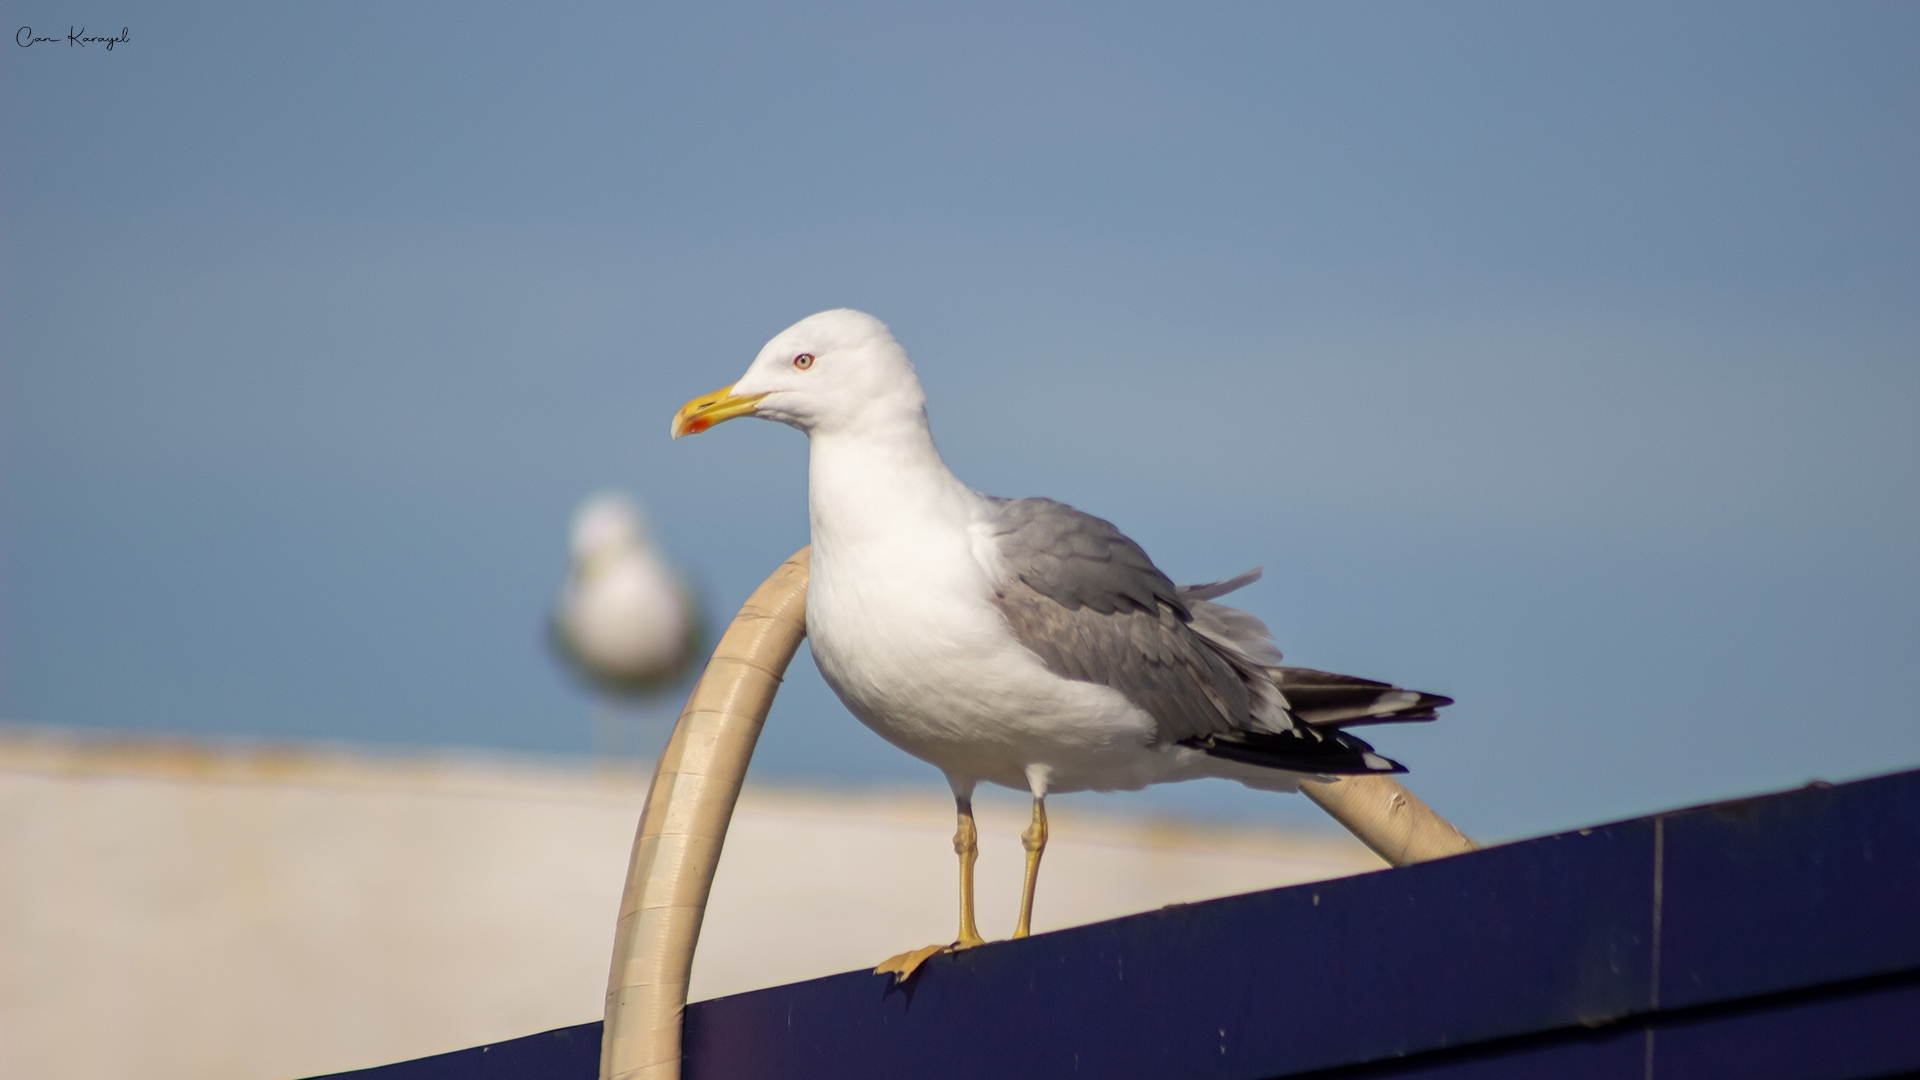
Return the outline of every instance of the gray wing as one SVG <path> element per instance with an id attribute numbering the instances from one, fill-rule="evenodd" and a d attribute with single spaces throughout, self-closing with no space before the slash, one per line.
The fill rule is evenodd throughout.
<path id="1" fill-rule="evenodd" d="M 1017 500 L 993 499 L 997 513 L 994 526 L 1000 552 L 1012 574 L 1040 594 L 1070 609 L 1088 608 L 1101 614 L 1135 611 L 1152 613 L 1164 605 L 1185 621 L 1190 615 L 1179 591 L 1142 550 L 1111 523 L 1052 500 L 1033 498 Z"/>
<path id="2" fill-rule="evenodd" d="M 1049 499 L 995 500 L 994 538 L 1008 573 L 996 589 L 995 601 L 1015 637 L 1058 676 L 1112 687 L 1154 718 L 1158 743 L 1178 742 L 1248 730 L 1284 732 L 1294 728 L 1281 695 L 1264 670 L 1264 662 L 1280 660 L 1257 618 L 1205 600 L 1252 580 L 1248 577 L 1187 590 L 1177 588 L 1136 544 L 1110 523 Z"/>
<path id="3" fill-rule="evenodd" d="M 1337 729 L 1347 724 L 1430 718 L 1448 699 L 1339 675 L 1280 666 L 1281 655 L 1258 617 L 1211 601 L 1259 578 L 1259 570 L 1212 584 L 1176 587 L 1131 540 L 1110 523 L 1048 499 L 994 500 L 993 536 L 1007 570 L 993 597 L 1014 636 L 1058 676 L 1112 687 L 1154 719 L 1157 744 L 1180 743 L 1219 758 L 1302 773 L 1337 774 L 1405 771 L 1398 764 L 1373 752 L 1369 743 Z M 1297 688 L 1310 706 L 1304 715 L 1290 704 L 1288 694 Z"/>

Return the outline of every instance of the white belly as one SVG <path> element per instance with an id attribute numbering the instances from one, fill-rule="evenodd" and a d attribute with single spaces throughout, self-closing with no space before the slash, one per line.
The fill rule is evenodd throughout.
<path id="1" fill-rule="evenodd" d="M 853 714 L 892 744 L 940 768 L 957 784 L 985 781 L 1025 790 L 1030 766 L 1042 767 L 1050 790 L 1138 788 L 1163 778 L 1188 752 L 1152 748 L 1152 719 L 1111 688 L 1057 677 L 1014 639 L 991 601 L 989 575 L 960 538 L 949 532 L 910 543 L 891 543 L 847 551 L 816 544 L 807 613 L 812 652 L 825 679 Z"/>
<path id="2" fill-rule="evenodd" d="M 591 582 L 574 587 L 561 611 L 565 627 L 579 653 L 598 670 L 625 677 L 644 678 L 673 673 L 684 661 L 688 642 L 688 614 L 679 590 L 662 572 L 633 558 L 616 563 Z"/>

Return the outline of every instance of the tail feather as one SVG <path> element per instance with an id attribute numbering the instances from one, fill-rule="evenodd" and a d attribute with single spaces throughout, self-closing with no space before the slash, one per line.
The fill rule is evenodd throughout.
<path id="1" fill-rule="evenodd" d="M 1359 725 L 1433 720 L 1453 699 L 1377 681 L 1305 668 L 1283 666 L 1267 625 L 1252 614 L 1212 601 L 1259 578 L 1257 569 L 1224 581 L 1178 588 L 1180 599 L 1190 607 L 1192 629 L 1243 672 L 1250 696 L 1248 723 L 1233 730 L 1186 740 L 1182 743 L 1220 759 L 1293 772 L 1327 775 L 1406 772 L 1403 766 L 1375 752 L 1370 744 L 1340 729 Z"/>
<path id="2" fill-rule="evenodd" d="M 1182 601 L 1209 601 L 1238 590 L 1259 580 L 1263 574 L 1263 568 L 1257 567 L 1221 581 L 1201 584 L 1177 586 L 1177 591 Z"/>
<path id="3" fill-rule="evenodd" d="M 1426 721 L 1437 718 L 1437 709 L 1454 703 L 1450 697 L 1406 689 L 1382 682 L 1305 668 L 1278 667 L 1270 669 L 1294 716 L 1315 727 L 1340 728 L 1369 724 Z"/>

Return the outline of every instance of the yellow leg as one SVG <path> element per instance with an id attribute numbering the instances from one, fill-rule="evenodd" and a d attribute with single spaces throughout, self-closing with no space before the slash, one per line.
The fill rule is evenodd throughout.
<path id="1" fill-rule="evenodd" d="M 1043 797 L 1036 795 L 1033 802 L 1033 813 L 1031 825 L 1022 835 L 1022 843 L 1026 853 L 1024 878 L 1020 912 L 1013 938 L 1029 937 L 1033 903 L 1040 861 L 1046 845 L 1048 833 Z"/>
<path id="2" fill-rule="evenodd" d="M 960 928 L 958 940 L 949 945 L 935 944 L 890 957 L 875 968 L 875 974 L 893 974 L 897 982 L 903 982 L 910 978 L 926 960 L 941 953 L 974 947 L 986 943 L 978 931 L 975 918 L 973 871 L 978 854 L 976 826 L 969 798 L 956 795 L 957 829 L 953 839 L 954 849 L 960 864 Z"/>
<path id="3" fill-rule="evenodd" d="M 952 948 L 957 949 L 970 948 L 985 943 L 976 926 L 974 903 L 974 868 L 978 855 L 976 826 L 969 800 L 957 800 L 957 830 L 953 838 L 954 850 L 959 859 L 960 917 L 959 935 Z"/>

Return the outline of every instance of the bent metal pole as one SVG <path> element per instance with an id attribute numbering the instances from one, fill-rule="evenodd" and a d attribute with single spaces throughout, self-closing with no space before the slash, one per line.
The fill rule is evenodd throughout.
<path id="1" fill-rule="evenodd" d="M 682 1020 L 694 950 L 725 835 L 754 748 L 778 686 L 805 633 L 805 604 L 810 548 L 803 548 L 779 567 L 749 598 L 720 640 L 659 759 L 633 847 L 618 920 L 606 1002 L 600 1074 L 603 1080 L 677 1080 L 680 1074 Z"/>
<path id="2" fill-rule="evenodd" d="M 620 910 L 607 996 L 600 1073 L 602 1080 L 679 1080 L 682 1024 L 693 953 L 724 838 L 750 758 L 778 686 L 803 637 L 810 549 L 803 548 L 779 567 L 748 599 L 721 639 L 660 757 L 634 845 Z M 1398 866 L 1473 850 L 1476 845 L 1391 778 L 1372 775 L 1302 781 L 1300 790 L 1391 864 Z"/>
<path id="3" fill-rule="evenodd" d="M 1302 780 L 1299 790 L 1392 866 L 1401 866 L 1476 850 L 1478 846 L 1389 775 L 1369 774 Z"/>

